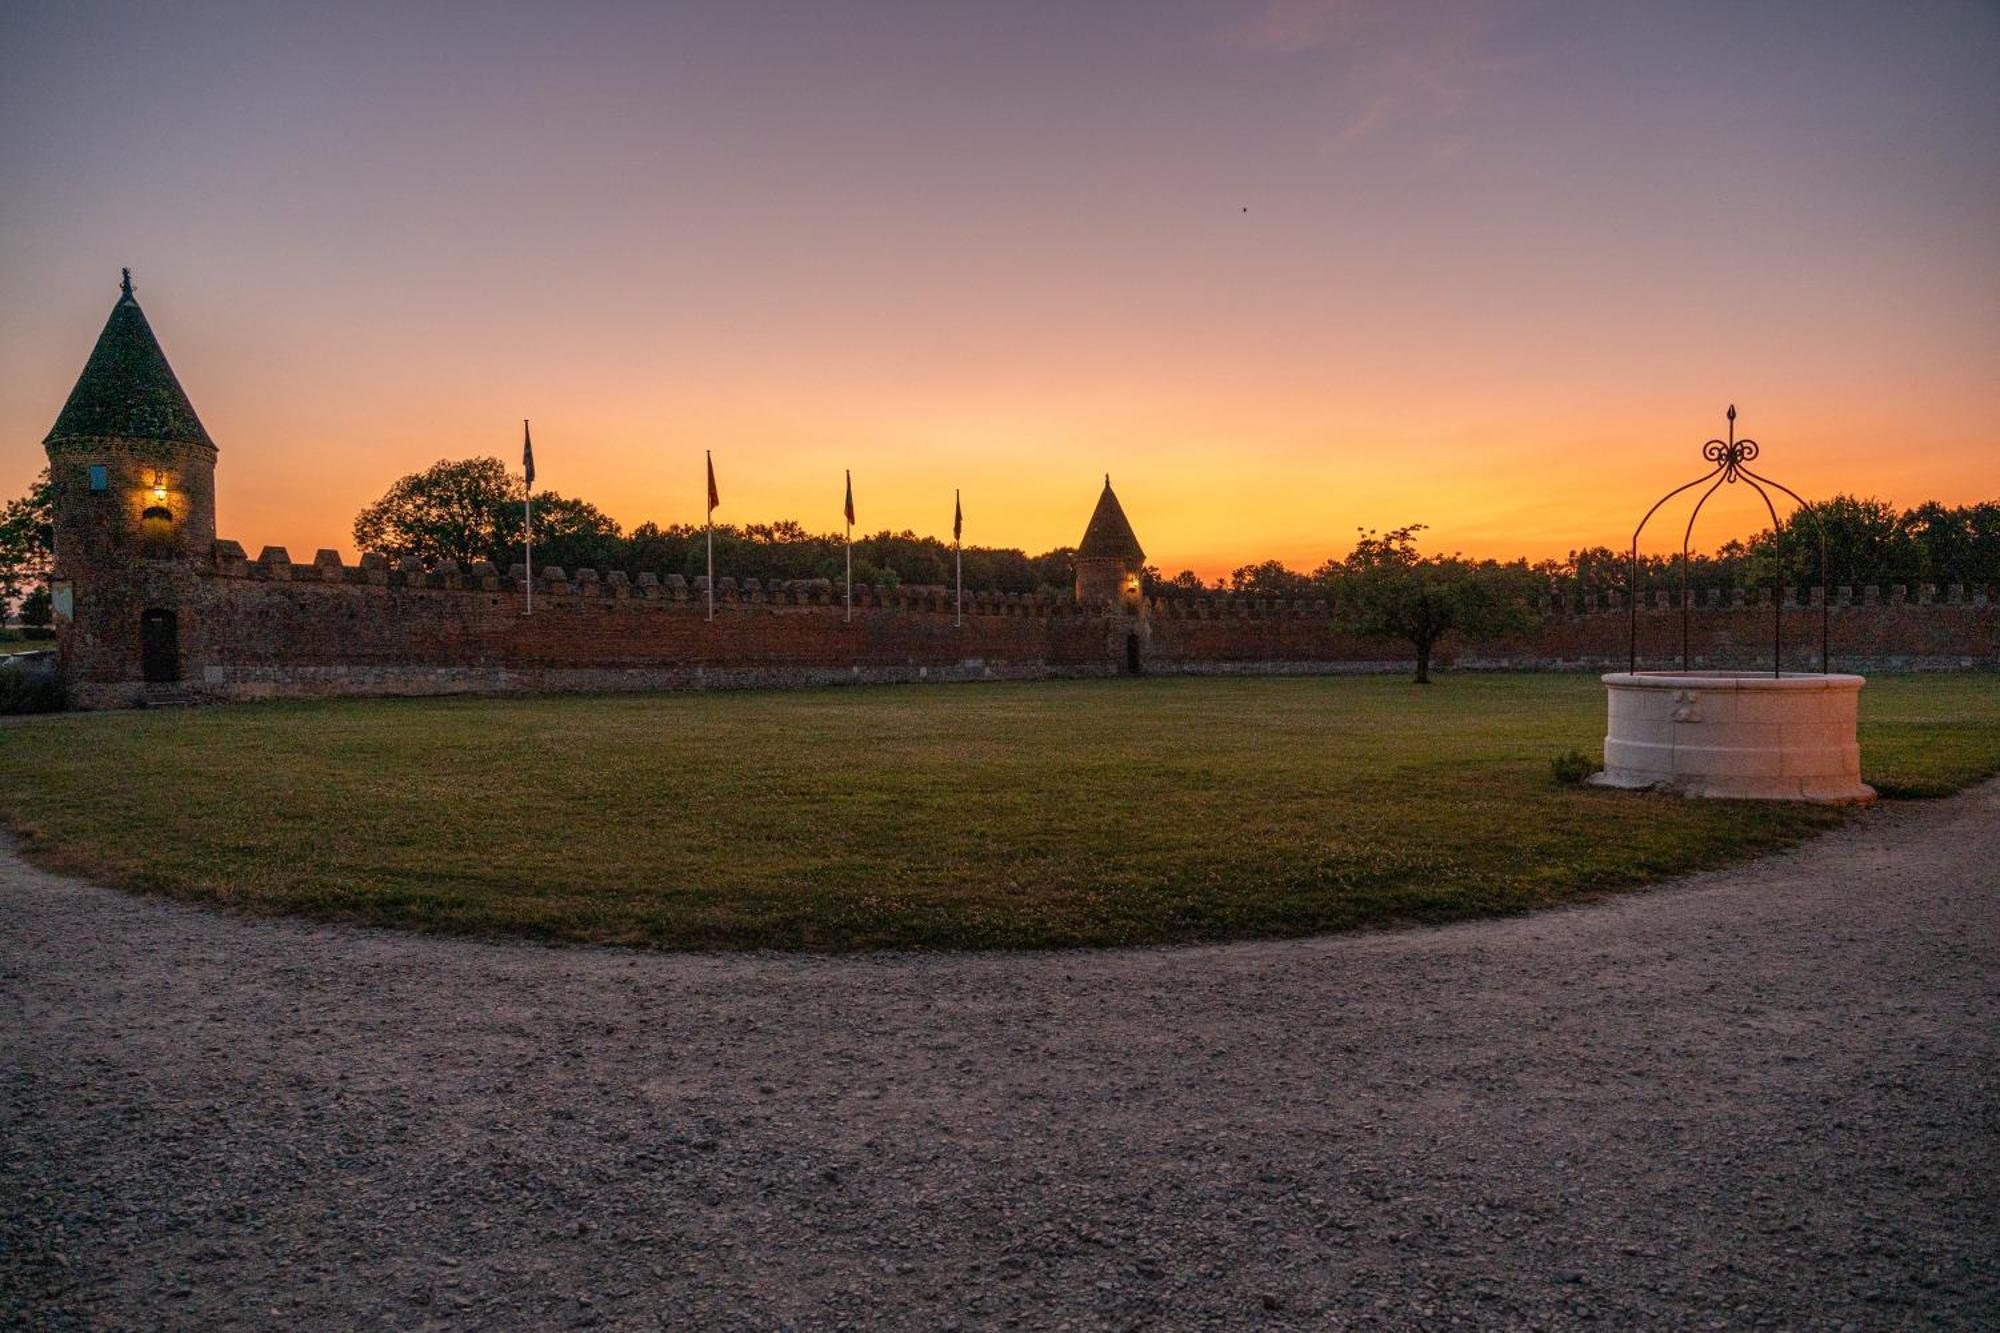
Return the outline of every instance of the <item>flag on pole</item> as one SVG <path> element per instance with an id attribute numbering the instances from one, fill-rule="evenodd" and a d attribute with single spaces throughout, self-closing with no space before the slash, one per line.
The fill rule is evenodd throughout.
<path id="1" fill-rule="evenodd" d="M 852 493 L 851 470 L 847 472 L 844 512 L 847 525 L 852 526 L 855 522 L 855 511 Z"/>
<path id="2" fill-rule="evenodd" d="M 955 490 L 953 535 L 955 543 L 960 540 L 962 533 L 962 506 L 957 492 Z"/>
<path id="3" fill-rule="evenodd" d="M 529 420 L 524 418 L 524 441 L 523 464 L 526 490 L 524 501 L 524 572 L 526 576 L 525 601 L 525 614 L 532 615 L 533 603 L 533 562 L 532 491 L 535 475 Z"/>
<path id="4" fill-rule="evenodd" d="M 715 568 L 713 534 L 713 510 L 720 505 L 712 459 L 712 451 L 705 450 L 708 498 L 708 510 L 705 524 L 706 534 L 707 574 L 705 593 L 706 617 L 711 622 L 714 617 Z"/>

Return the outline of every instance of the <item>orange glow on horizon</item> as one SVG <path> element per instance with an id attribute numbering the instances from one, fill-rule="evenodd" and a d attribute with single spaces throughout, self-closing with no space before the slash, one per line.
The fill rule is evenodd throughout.
<path id="1" fill-rule="evenodd" d="M 1485 557 L 1557 557 L 1589 544 L 1624 549 L 1636 520 L 1660 493 L 1705 471 L 1699 445 L 1722 430 L 1726 350 L 1714 348 L 1654 371 L 1654 390 L 1581 387 L 1556 375 L 1538 392 L 1494 374 L 1459 378 L 1432 367 L 1378 365 L 1321 389 L 1306 359 L 1203 379 L 1199 346 L 1156 370 L 1073 343 L 1073 369 L 1019 385 L 978 359 L 908 377 L 865 365 L 783 368 L 793 391 L 776 395 L 742 367 L 670 355 L 621 367 L 607 346 L 462 348 L 455 339 L 309 337 L 316 320 L 293 306 L 282 323 L 227 298 L 194 299 L 156 297 L 148 315 L 221 450 L 217 474 L 219 533 L 245 545 L 353 551 L 350 521 L 397 477 L 441 459 L 491 454 L 518 468 L 518 418 L 534 417 L 539 487 L 590 500 L 625 526 L 701 522 L 704 506 L 703 449 L 714 449 L 726 523 L 796 519 L 813 531 L 839 531 L 843 469 L 853 468 L 860 533 L 908 529 L 949 539 L 953 488 L 964 492 L 967 543 L 1043 550 L 1076 543 L 1107 469 L 1152 561 L 1168 576 L 1186 567 L 1211 580 L 1240 565 L 1274 557 L 1303 570 L 1348 552 L 1357 528 L 1426 523 L 1423 548 Z M 1816 374 L 1806 355 L 1766 369 L 1761 396 L 1742 395 L 1740 430 L 1763 443 L 1762 469 L 1810 498 L 1848 491 L 1910 505 L 1929 499 L 1965 504 L 1996 497 L 1987 445 L 1991 390 L 1911 367 L 1908 394 L 1856 396 Z M 86 355 L 96 328 L 72 310 L 42 353 L 41 404 L 15 414 L 38 440 Z M 1706 550 L 1767 523 L 1753 496 L 1723 491 L 1705 512 L 1694 544 Z M 1927 428 L 1922 446 L 1884 450 L 1881 439 L 1909 438 L 1912 415 Z M 1678 522 L 1666 513 L 1657 548 L 1679 548 Z M 1962 406 L 1921 414 L 1905 397 Z M 40 449 L 15 463 L 22 484 Z M 288 344 L 281 362 L 253 350 Z"/>
<path id="2" fill-rule="evenodd" d="M 0 307 L 0 498 L 21 493 L 130 264 L 140 302 L 217 445 L 218 532 L 245 545 L 352 551 L 351 519 L 398 477 L 448 457 L 519 459 L 519 420 L 533 418 L 539 486 L 593 502 L 624 525 L 702 521 L 704 450 L 713 450 L 726 520 L 841 530 L 842 470 L 852 469 L 860 530 L 948 535 L 956 487 L 969 543 L 1040 551 L 1077 542 L 1107 470 L 1152 564 L 1212 578 L 1264 558 L 1305 569 L 1350 551 L 1356 530 L 1425 523 L 1424 549 L 1508 558 L 1624 544 L 1653 498 L 1703 471 L 1699 450 L 1734 401 L 1769 473 L 1802 494 L 1970 504 L 2000 495 L 2000 251 L 1991 243 L 2000 190 L 1990 71 L 2000 17 L 1976 7 L 1724 11 L 1248 1 L 1186 6 L 533 7 L 471 24 L 448 3 L 355 14 L 28 7 L 0 12 L 0 148 L 9 164 Z M 1721 494 L 1696 537 L 1708 550 L 1765 522 L 1750 496 Z"/>

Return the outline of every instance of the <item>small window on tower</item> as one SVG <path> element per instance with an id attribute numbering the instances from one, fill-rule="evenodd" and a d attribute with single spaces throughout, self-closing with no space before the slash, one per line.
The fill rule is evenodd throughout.
<path id="1" fill-rule="evenodd" d="M 98 464 L 89 466 L 89 489 L 94 492 L 100 492 L 108 489 L 108 469 L 106 465 Z"/>

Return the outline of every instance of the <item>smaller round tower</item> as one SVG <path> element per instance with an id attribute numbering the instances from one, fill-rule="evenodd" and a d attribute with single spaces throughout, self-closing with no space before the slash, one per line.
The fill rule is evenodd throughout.
<path id="1" fill-rule="evenodd" d="M 136 298 L 126 269 L 117 301 L 75 386 L 44 441 L 53 482 L 55 612 L 63 673 L 74 688 L 183 679 L 194 629 L 197 574 L 211 558 L 215 538 L 214 473 L 217 450 L 170 366 Z"/>
<path id="2" fill-rule="evenodd" d="M 1136 614 L 1142 602 L 1141 577 L 1146 557 L 1106 475 L 1104 487 L 1075 555 L 1076 582 L 1074 591 L 1079 605 L 1121 609 Z"/>

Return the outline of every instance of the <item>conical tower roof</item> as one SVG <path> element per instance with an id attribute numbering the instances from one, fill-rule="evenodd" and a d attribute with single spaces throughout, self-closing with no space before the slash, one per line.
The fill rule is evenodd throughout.
<path id="1" fill-rule="evenodd" d="M 128 270 L 121 285 L 121 293 L 79 378 L 44 444 L 79 438 L 124 437 L 214 445 L 167 360 L 133 294 Z"/>
<path id="2" fill-rule="evenodd" d="M 1113 490 L 1107 473 L 1103 490 L 1076 553 L 1079 558 L 1113 558 L 1142 564 L 1146 556 Z"/>

